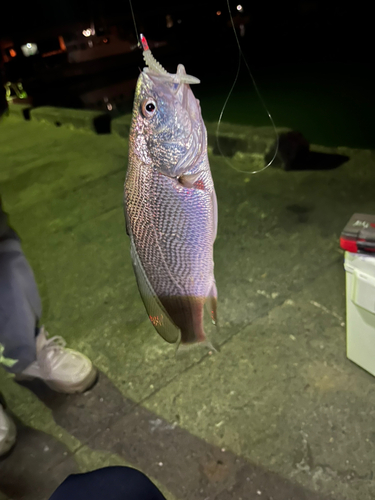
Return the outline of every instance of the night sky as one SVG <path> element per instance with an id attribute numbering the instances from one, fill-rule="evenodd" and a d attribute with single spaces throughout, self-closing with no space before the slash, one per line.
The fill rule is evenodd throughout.
<path id="1" fill-rule="evenodd" d="M 264 0 L 260 2 L 245 0 L 230 1 L 233 16 L 239 16 L 235 6 L 240 2 L 244 8 L 242 16 L 246 21 L 246 35 L 241 41 L 245 55 L 272 65 L 272 61 L 289 60 L 305 63 L 321 61 L 330 62 L 349 62 L 374 64 L 374 51 L 371 3 L 361 0 L 352 3 L 335 0 Z M 181 1 L 163 0 L 132 0 L 138 29 L 144 32 L 149 39 L 166 40 L 173 45 L 177 39 L 180 45 L 185 45 L 185 52 L 208 49 L 221 53 L 233 53 L 234 38 L 229 25 L 229 16 L 226 0 L 185 0 Z M 47 30 L 57 36 L 59 28 L 73 26 L 76 22 L 88 23 L 93 20 L 97 23 L 117 21 L 131 37 L 135 33 L 129 4 L 126 0 L 117 7 L 117 0 L 65 0 L 52 2 L 45 0 L 21 0 L 16 6 L 10 2 L 6 2 L 0 17 L 0 36 L 7 36 L 19 43 L 26 43 L 28 35 L 34 38 Z M 171 14 L 175 20 L 175 26 L 172 31 L 166 29 L 165 14 Z M 222 12 L 222 16 L 216 16 L 217 9 Z M 178 19 L 182 22 L 177 26 Z"/>
<path id="2" fill-rule="evenodd" d="M 307 29 L 311 37 L 319 38 L 324 37 L 328 44 L 348 40 L 359 49 L 368 50 L 366 44 L 371 42 L 372 26 L 371 3 L 363 0 L 348 3 L 336 0 L 264 0 L 260 2 L 246 0 L 230 1 L 232 12 L 236 13 L 236 4 L 241 2 L 245 10 L 244 15 L 250 15 L 253 25 L 266 37 L 274 38 L 276 32 L 283 38 L 286 32 L 298 34 L 300 26 Z M 0 36 L 43 29 L 47 26 L 57 26 L 80 21 L 88 21 L 91 17 L 98 18 L 130 16 L 130 9 L 128 0 L 120 2 L 120 7 L 116 7 L 117 0 L 63 0 L 57 1 L 37 0 L 21 1 L 15 3 L 11 2 L 3 2 L 0 19 Z M 225 0 L 184 0 L 180 1 L 164 0 L 133 0 L 133 7 L 138 21 L 141 25 L 143 16 L 153 15 L 157 24 L 168 13 L 187 17 L 192 30 L 203 20 L 210 22 L 216 10 L 221 10 L 224 16 L 229 16 Z"/>

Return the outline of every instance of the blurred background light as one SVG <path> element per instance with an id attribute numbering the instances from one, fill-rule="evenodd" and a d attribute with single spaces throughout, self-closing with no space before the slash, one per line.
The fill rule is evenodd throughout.
<path id="1" fill-rule="evenodd" d="M 21 49 L 24 56 L 27 57 L 35 55 L 38 51 L 38 48 L 36 44 L 34 43 L 28 43 L 26 44 L 21 46 Z"/>

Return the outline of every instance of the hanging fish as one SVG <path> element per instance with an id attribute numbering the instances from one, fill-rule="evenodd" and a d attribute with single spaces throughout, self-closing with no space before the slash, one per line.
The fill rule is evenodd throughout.
<path id="1" fill-rule="evenodd" d="M 198 79 L 187 74 L 183 65 L 179 65 L 176 74 L 168 73 L 152 56 L 145 38 L 141 35 L 144 59 L 147 65 L 140 74 L 136 87 L 129 141 L 128 167 L 125 182 L 125 215 L 127 232 L 130 238 L 132 260 L 139 290 L 149 317 L 156 330 L 167 342 L 174 343 L 179 342 L 179 348 L 199 343 L 211 347 L 204 332 L 203 321 L 204 304 L 208 305 L 212 320 L 216 324 L 216 309 L 217 293 L 214 276 L 213 247 L 217 230 L 217 202 L 207 154 L 207 133 L 201 114 L 199 102 L 194 96 L 188 84 L 200 83 Z"/>

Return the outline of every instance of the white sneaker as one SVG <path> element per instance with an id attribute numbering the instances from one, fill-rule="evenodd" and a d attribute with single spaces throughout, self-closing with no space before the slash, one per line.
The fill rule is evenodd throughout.
<path id="1" fill-rule="evenodd" d="M 0 402 L 0 456 L 5 454 L 12 448 L 15 443 L 16 439 L 16 427 L 12 419 L 8 416 Z"/>
<path id="2" fill-rule="evenodd" d="M 66 343 L 62 337 L 56 336 L 49 338 L 47 333 L 42 326 L 36 340 L 37 360 L 15 377 L 19 380 L 34 378 L 40 378 L 51 388 L 56 391 L 64 393 L 78 393 L 83 392 L 93 385 L 97 376 L 97 372 L 91 361 L 84 355 L 76 351 L 65 347 Z"/>

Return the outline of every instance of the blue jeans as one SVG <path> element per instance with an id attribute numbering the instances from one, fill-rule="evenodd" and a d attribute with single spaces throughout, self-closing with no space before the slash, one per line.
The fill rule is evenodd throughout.
<path id="1" fill-rule="evenodd" d="M 32 270 L 23 253 L 20 242 L 16 234 L 7 224 L 6 214 L 2 211 L 0 199 L 0 226 L 1 231 L 0 238 L 0 352 L 4 358 L 18 361 L 12 366 L 4 366 L 9 372 L 19 373 L 36 360 L 36 348 L 35 335 L 37 324 L 42 312 L 41 300 Z"/>

